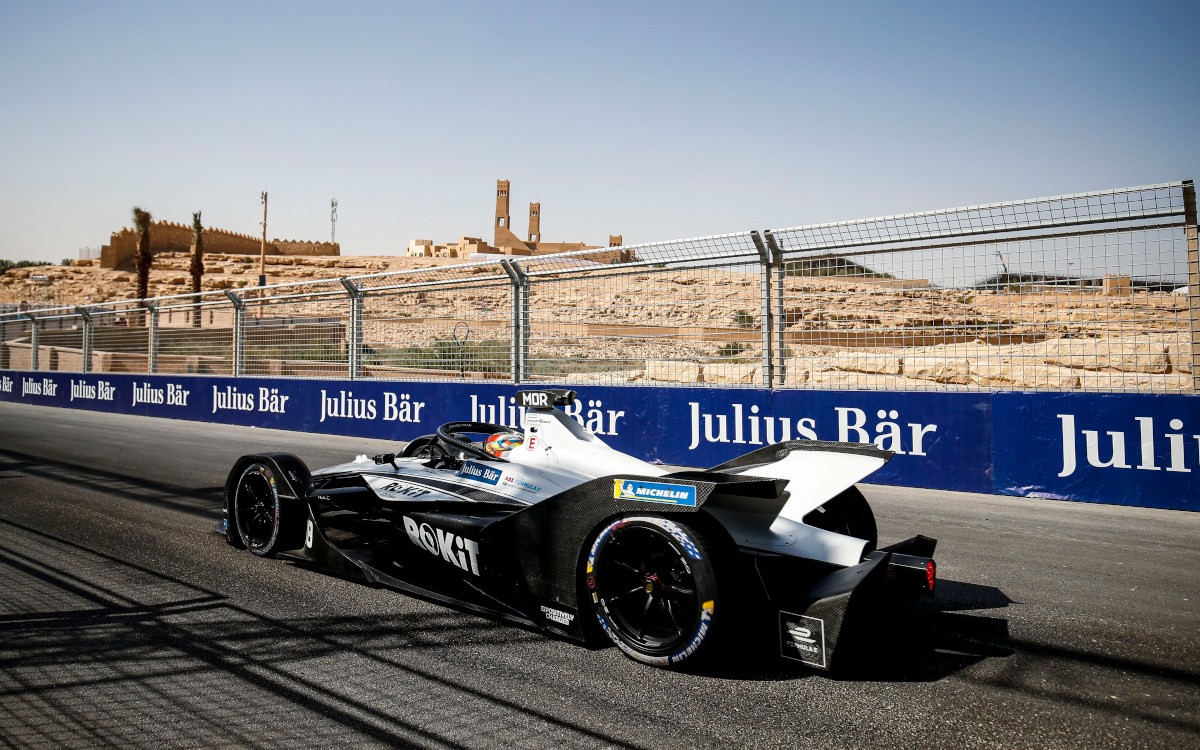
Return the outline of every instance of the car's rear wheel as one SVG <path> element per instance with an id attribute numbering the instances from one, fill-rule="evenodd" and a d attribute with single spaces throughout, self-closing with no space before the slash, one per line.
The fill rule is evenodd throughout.
<path id="1" fill-rule="evenodd" d="M 878 539 L 877 524 L 870 506 L 859 489 L 851 486 L 804 517 L 803 522 L 817 528 L 866 540 L 868 544 L 867 550 L 875 549 Z"/>
<path id="2" fill-rule="evenodd" d="M 586 560 L 584 578 L 587 599 L 602 629 L 623 652 L 635 661 L 663 668 L 696 663 L 711 656 L 717 650 L 715 636 L 725 627 L 728 614 L 718 614 L 719 595 L 714 557 L 718 546 L 688 523 L 651 515 L 616 518 L 596 535 Z"/>
<path id="3" fill-rule="evenodd" d="M 256 555 L 269 556 L 279 551 L 297 546 L 297 530 L 301 522 L 295 507 L 284 502 L 278 491 L 278 481 L 272 468 L 264 463 L 252 463 L 246 466 L 237 483 L 233 503 L 233 511 L 239 537 L 243 545 Z"/>

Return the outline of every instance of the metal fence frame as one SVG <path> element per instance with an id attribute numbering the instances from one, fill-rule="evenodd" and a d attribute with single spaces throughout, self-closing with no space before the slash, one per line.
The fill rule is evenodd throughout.
<path id="1" fill-rule="evenodd" d="M 196 321 L 203 314 L 228 316 L 233 341 L 222 373 L 237 377 L 255 373 L 249 342 L 256 327 L 286 324 L 261 319 L 266 309 L 320 305 L 330 326 L 344 331 L 343 353 L 323 361 L 324 375 L 352 379 L 390 377 L 372 372 L 366 335 L 367 324 L 379 320 L 400 321 L 369 310 L 396 295 L 491 290 L 507 289 L 507 321 L 492 320 L 493 327 L 508 328 L 507 360 L 502 371 L 483 378 L 518 383 L 555 378 L 535 372 L 540 360 L 530 344 L 553 349 L 556 338 L 534 339 L 534 331 L 563 312 L 539 310 L 535 301 L 538 290 L 552 283 L 603 283 L 665 271 L 703 273 L 717 269 L 758 267 L 757 310 L 746 316 L 757 321 L 760 360 L 751 385 L 768 388 L 797 386 L 788 376 L 787 344 L 789 268 L 859 255 L 875 257 L 1040 241 L 1084 241 L 1118 232 L 1178 231 L 1186 257 L 1187 325 L 1190 332 L 1191 391 L 1200 393 L 1200 260 L 1198 256 L 1195 189 L 1191 181 L 781 229 L 744 232 L 624 247 L 624 261 L 602 265 L 590 262 L 597 250 L 532 257 L 507 256 L 495 261 L 469 262 L 434 270 L 419 269 L 253 288 L 0 313 L 0 343 L 28 337 L 30 370 L 46 369 L 40 355 L 46 330 L 79 330 L 80 371 L 92 372 L 96 365 L 96 333 L 104 321 L 125 322 L 130 342 L 145 334 L 146 373 L 163 372 L 163 315 L 183 314 Z M 436 377 L 417 372 L 394 379 L 426 379 Z M 0 369 L 14 369 L 7 354 Z M 574 378 L 568 373 L 558 378 L 570 383 Z"/>

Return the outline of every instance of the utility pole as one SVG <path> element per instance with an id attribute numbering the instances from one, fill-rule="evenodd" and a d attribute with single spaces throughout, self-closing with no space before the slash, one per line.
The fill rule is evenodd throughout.
<path id="1" fill-rule="evenodd" d="M 261 193 L 261 200 L 263 208 L 262 233 L 262 238 L 260 250 L 260 263 L 259 286 L 266 287 L 265 261 L 266 256 L 267 220 L 268 198 L 268 194 L 266 190 Z"/>
<path id="2" fill-rule="evenodd" d="M 335 198 L 331 198 L 331 244 L 336 242 L 336 224 L 337 218 L 338 200 Z"/>

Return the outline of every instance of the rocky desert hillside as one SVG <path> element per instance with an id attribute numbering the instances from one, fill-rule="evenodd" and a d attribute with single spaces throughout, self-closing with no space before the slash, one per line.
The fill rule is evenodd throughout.
<path id="1" fill-rule="evenodd" d="M 88 304 L 135 298 L 135 273 L 99 268 L 99 260 L 75 260 L 68 266 L 42 266 L 11 269 L 0 277 L 0 303 L 56 303 L 66 305 Z M 377 273 L 436 264 L 436 261 L 395 257 L 346 256 L 338 257 L 301 257 L 267 256 L 267 275 L 269 284 Z M 245 255 L 206 254 L 203 291 L 243 288 L 257 286 L 260 258 Z M 157 255 L 151 272 L 149 292 L 152 297 L 186 293 L 190 291 L 189 253 L 163 253 Z"/>

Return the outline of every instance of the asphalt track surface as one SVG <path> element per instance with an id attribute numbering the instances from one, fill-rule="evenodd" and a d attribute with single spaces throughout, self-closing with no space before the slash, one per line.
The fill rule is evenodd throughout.
<path id="1" fill-rule="evenodd" d="M 895 658 L 838 678 L 777 664 L 749 662 L 699 674 L 671 673 L 634 664 L 612 648 L 594 651 L 401 595 L 236 551 L 214 533 L 225 471 L 239 454 L 268 448 L 293 451 L 316 467 L 392 447 L 385 443 L 0 403 L 0 745 L 7 747 L 162 747 L 711 748 L 1200 747 L 1200 514 L 867 486 L 885 544 L 920 532 L 939 538 L 940 594 L 902 634 Z"/>

